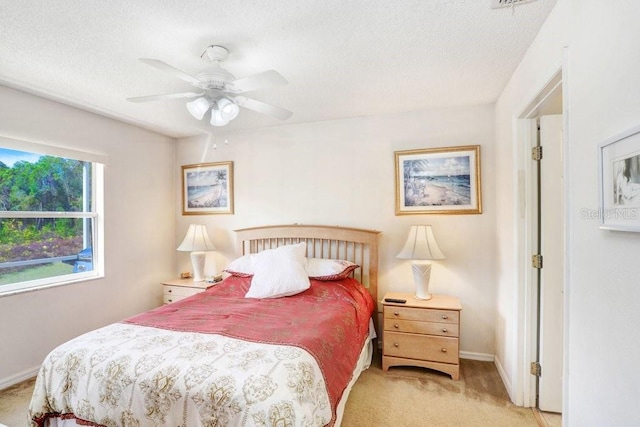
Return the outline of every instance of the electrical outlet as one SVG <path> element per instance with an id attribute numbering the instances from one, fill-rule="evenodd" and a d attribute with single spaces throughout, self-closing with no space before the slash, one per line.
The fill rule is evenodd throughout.
<path id="1" fill-rule="evenodd" d="M 521 4 L 532 2 L 537 0 L 491 0 L 491 8 L 494 9 L 503 8 L 520 5 Z"/>

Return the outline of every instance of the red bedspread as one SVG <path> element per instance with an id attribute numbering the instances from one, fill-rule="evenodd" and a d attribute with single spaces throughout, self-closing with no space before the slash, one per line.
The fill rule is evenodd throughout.
<path id="1" fill-rule="evenodd" d="M 368 335 L 369 320 L 374 308 L 374 303 L 368 291 L 355 279 L 349 278 L 343 280 L 324 282 L 311 280 L 311 287 L 305 292 L 289 297 L 270 299 L 257 299 L 243 298 L 249 287 L 251 278 L 243 278 L 232 276 L 208 290 L 188 298 L 127 319 L 127 323 L 180 331 L 218 334 L 255 342 L 296 346 L 307 350 L 317 361 L 324 376 L 335 420 L 337 403 L 349 382 L 365 340 Z"/>

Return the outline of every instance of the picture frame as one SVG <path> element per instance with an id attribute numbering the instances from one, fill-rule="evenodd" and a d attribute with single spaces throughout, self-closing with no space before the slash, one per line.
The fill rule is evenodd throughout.
<path id="1" fill-rule="evenodd" d="M 599 205 L 598 216 L 600 220 L 600 229 L 634 232 L 640 232 L 640 125 L 610 138 L 599 145 Z"/>
<path id="2" fill-rule="evenodd" d="M 396 215 L 423 214 L 482 214 L 481 192 L 480 145 L 419 149 L 400 151 L 395 151 Z"/>
<path id="3" fill-rule="evenodd" d="M 226 162 L 206 163 L 186 165 L 182 165 L 182 215 L 234 214 L 233 169 L 233 162 L 227 160 Z"/>

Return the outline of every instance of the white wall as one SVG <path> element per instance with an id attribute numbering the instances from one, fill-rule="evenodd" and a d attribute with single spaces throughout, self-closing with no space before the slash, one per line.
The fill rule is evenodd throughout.
<path id="1" fill-rule="evenodd" d="M 461 350 L 491 358 L 494 350 L 495 286 L 495 182 L 494 117 L 492 104 L 482 106 L 413 112 L 394 116 L 358 118 L 299 125 L 288 125 L 236 133 L 218 133 L 214 140 L 218 147 L 215 151 L 211 140 L 194 138 L 178 141 L 177 165 L 232 160 L 235 168 L 235 215 L 181 216 L 177 202 L 178 225 L 175 236 L 177 241 L 183 237 L 189 223 L 196 221 L 206 223 L 219 252 L 216 256 L 219 270 L 236 255 L 234 229 L 260 225 L 296 223 L 337 225 L 381 230 L 380 298 L 388 290 L 413 292 L 410 262 L 394 258 L 403 244 L 410 225 L 418 223 L 432 224 L 439 243 L 448 259 L 433 266 L 432 291 L 460 296 L 463 304 Z M 398 150 L 481 144 L 483 215 L 395 215 L 394 151 Z M 179 270 L 190 271 L 188 254 L 179 254 Z M 180 187 L 176 192 L 176 201 L 180 200 Z M 176 167 L 176 179 L 181 179 Z"/>
<path id="2" fill-rule="evenodd" d="M 587 219 L 583 210 L 595 211 L 598 207 L 598 145 L 608 138 L 640 124 L 640 27 L 636 24 L 640 13 L 640 4 L 635 0 L 616 0 L 615 5 L 597 0 L 559 0 L 556 8 L 530 51 L 497 104 L 496 113 L 497 152 L 504 153 L 504 161 L 512 154 L 512 117 L 518 114 L 518 100 L 531 99 L 529 90 L 542 88 L 545 80 L 562 59 L 559 50 L 564 41 L 568 46 L 568 60 L 565 75 L 566 95 L 564 102 L 568 117 L 568 222 L 569 278 L 566 309 L 568 321 L 564 379 L 565 395 L 563 423 L 568 426 L 621 426 L 640 425 L 640 415 L 636 409 L 637 397 L 640 393 L 640 370 L 637 365 L 640 355 L 640 315 L 638 308 L 640 267 L 640 234 L 599 230 L 597 219 Z M 517 370 L 518 335 L 516 328 L 519 313 L 516 292 L 520 285 L 514 276 L 515 260 L 504 255 L 511 250 L 515 238 L 514 225 L 518 222 L 516 192 L 517 170 L 500 160 L 496 161 L 500 166 L 499 179 L 511 177 L 511 188 L 498 190 L 498 205 L 511 205 L 511 211 L 498 219 L 500 260 L 498 296 L 498 319 L 504 317 L 506 324 L 497 329 L 497 354 L 515 384 L 522 380 L 513 373 Z"/>
<path id="3" fill-rule="evenodd" d="M 175 250 L 175 198 L 175 141 L 167 137 L 11 89 L 0 86 L 0 133 L 4 136 L 103 153 L 109 156 L 110 164 L 105 171 L 105 241 L 106 277 L 102 279 L 0 298 L 0 388 L 32 375 L 43 359 L 56 345 L 87 331 L 159 305 L 162 301 L 160 281 L 174 276 Z"/>
<path id="4" fill-rule="evenodd" d="M 570 139 L 569 144 L 570 178 L 570 251 L 569 266 L 571 274 L 569 315 L 568 396 L 567 407 L 571 426 L 640 425 L 640 414 L 636 408 L 640 391 L 640 370 L 637 363 L 640 357 L 640 311 L 637 306 L 640 299 L 640 234 L 599 230 L 597 219 L 585 219 L 582 209 L 598 209 L 597 146 L 604 140 L 640 124 L 640 28 L 640 3 L 635 0 L 618 0 L 614 6 L 597 0 L 572 0 L 569 78 Z"/>
<path id="5" fill-rule="evenodd" d="M 496 211 L 498 262 L 496 288 L 497 300 L 496 335 L 496 361 L 512 400 L 519 405 L 524 405 L 523 394 L 525 369 L 523 358 L 525 325 L 524 320 L 524 277 L 518 275 L 518 266 L 521 262 L 518 244 L 524 244 L 522 229 L 524 222 L 524 206 L 519 198 L 524 174 L 523 158 L 528 152 L 525 147 L 515 147 L 515 120 L 562 67 L 563 49 L 567 42 L 567 2 L 559 0 L 496 104 L 496 183 L 497 206 L 502 207 Z"/>

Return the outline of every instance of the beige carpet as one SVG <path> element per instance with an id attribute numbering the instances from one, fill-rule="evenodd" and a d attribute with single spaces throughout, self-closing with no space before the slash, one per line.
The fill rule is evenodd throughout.
<path id="1" fill-rule="evenodd" d="M 448 375 L 420 368 L 402 367 L 392 367 L 386 373 L 380 369 L 379 354 L 372 367 L 362 373 L 352 390 L 347 403 L 342 425 L 346 427 L 399 426 L 413 427 L 418 426 L 489 426 L 494 427 L 539 426 L 531 409 L 518 407 L 511 403 L 494 363 L 469 360 L 461 360 L 461 373 L 459 381 L 452 381 Z"/>
<path id="2" fill-rule="evenodd" d="M 23 427 L 28 425 L 28 408 L 30 399 L 32 394 L 35 381 L 35 376 L 33 379 L 22 382 L 0 392 L 0 426 L 3 424 L 9 427 Z"/>
<path id="3" fill-rule="evenodd" d="M 395 367 L 386 372 L 380 370 L 379 354 L 374 360 L 373 366 L 362 374 L 352 390 L 347 403 L 342 427 L 367 427 L 390 426 L 396 427 L 447 426 L 511 427 L 524 426 L 537 427 L 537 423 L 531 409 L 517 407 L 510 403 L 494 363 L 462 360 L 460 381 L 452 381 L 448 375 L 420 368 Z M 27 413 L 34 382 L 29 380 L 0 392 L 0 423 L 10 427 L 22 427 L 27 425 Z"/>

